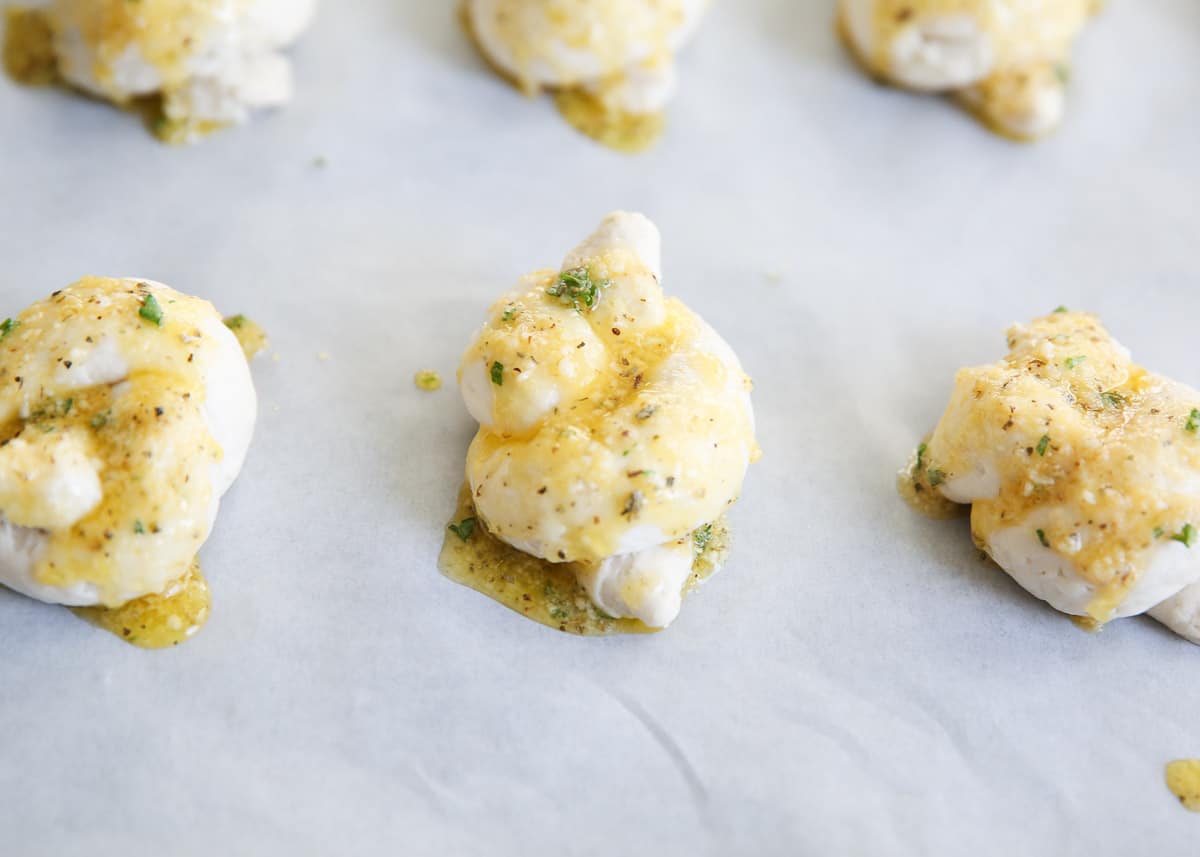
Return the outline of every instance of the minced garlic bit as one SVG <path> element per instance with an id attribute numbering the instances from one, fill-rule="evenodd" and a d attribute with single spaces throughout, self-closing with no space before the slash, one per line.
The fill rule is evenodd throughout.
<path id="1" fill-rule="evenodd" d="M 414 378 L 415 386 L 423 391 L 430 392 L 438 390 L 442 387 L 442 380 L 440 376 L 435 370 L 424 369 L 415 373 Z"/>

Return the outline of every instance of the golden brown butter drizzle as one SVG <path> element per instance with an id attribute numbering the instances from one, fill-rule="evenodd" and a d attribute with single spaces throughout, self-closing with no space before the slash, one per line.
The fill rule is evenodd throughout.
<path id="1" fill-rule="evenodd" d="M 573 564 L 549 562 L 521 552 L 491 535 L 477 518 L 468 487 L 464 485 L 460 491 L 453 525 L 460 530 L 447 529 L 439 560 L 439 568 L 446 577 L 485 595 L 529 619 L 564 632 L 581 636 L 607 636 L 621 634 L 643 634 L 658 632 L 636 619 L 612 618 L 597 608 L 577 581 Z M 684 587 L 684 595 L 689 594 L 721 568 L 728 554 L 730 537 L 727 521 L 722 517 L 712 525 L 712 538 L 693 563 L 693 571 Z M 465 532 L 460 526 L 465 519 L 473 522 Z"/>
<path id="2" fill-rule="evenodd" d="M 71 609 L 77 616 L 131 644 L 144 649 L 161 649 L 176 646 L 189 639 L 204 626 L 210 614 L 211 602 L 210 592 L 197 560 L 193 561 L 186 575 L 160 595 L 149 595 L 130 602 L 119 608 L 87 607 Z"/>

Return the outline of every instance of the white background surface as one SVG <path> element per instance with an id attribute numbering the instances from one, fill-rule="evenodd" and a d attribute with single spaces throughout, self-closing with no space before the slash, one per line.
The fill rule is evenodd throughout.
<path id="1" fill-rule="evenodd" d="M 0 316 L 89 273 L 154 277 L 264 323 L 282 359 L 255 364 L 262 414 L 254 448 L 203 556 L 216 601 L 209 627 L 184 648 L 142 653 L 58 610 L 0 592 L 0 851 L 10 855 L 423 854 L 1084 855 L 1195 854 L 1200 825 L 1164 788 L 1163 763 L 1200 753 L 1200 651 L 1147 620 L 1123 621 L 1092 638 L 1032 599 L 976 556 L 965 523 L 921 520 L 896 497 L 892 475 L 944 406 L 956 368 L 1000 356 L 1007 324 L 1065 305 L 1096 310 L 1144 364 L 1200 386 L 1196 319 L 1200 311 L 1200 6 L 1193 0 L 1116 0 L 1081 41 L 1065 128 L 1034 148 L 996 140 L 949 104 L 874 87 L 849 64 L 833 34 L 830 1 L 729 0 L 716 6 L 684 60 L 682 89 L 664 145 L 635 160 L 602 150 L 568 130 L 547 99 L 528 102 L 485 71 L 459 31 L 450 0 L 328 2 L 296 55 L 299 94 L 292 108 L 186 150 L 158 146 L 131 117 L 76 96 L 0 83 Z M 439 576 L 435 562 L 473 428 L 453 389 L 424 395 L 410 379 L 423 366 L 452 377 L 460 352 L 490 301 L 528 269 L 554 265 L 610 208 L 643 209 L 664 231 L 666 284 L 723 331 L 755 378 L 763 458 L 734 513 L 737 543 L 731 565 L 691 601 L 670 631 L 650 638 L 578 640 L 542 628 Z"/>

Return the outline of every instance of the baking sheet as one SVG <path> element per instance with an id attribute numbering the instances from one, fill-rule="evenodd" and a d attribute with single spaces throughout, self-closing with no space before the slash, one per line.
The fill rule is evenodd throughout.
<path id="1" fill-rule="evenodd" d="M 755 0 L 718 3 L 683 62 L 682 87 L 663 146 L 634 160 L 599 149 L 566 128 L 547 99 L 528 102 L 487 73 L 458 30 L 450 0 L 328 2 L 296 54 L 298 96 L 290 109 L 185 150 L 156 145 L 130 117 L 75 96 L 0 83 L 0 315 L 88 273 L 155 277 L 263 322 L 281 359 L 255 365 L 262 412 L 254 448 L 203 555 L 216 606 L 208 627 L 188 645 L 162 654 L 136 651 L 60 610 L 0 592 L 0 850 L 10 854 L 562 854 L 951 855 L 1193 853 L 1200 825 L 1162 785 L 1167 760 L 1199 754 L 1200 651 L 1146 619 L 1118 622 L 1096 638 L 1079 631 L 977 558 L 964 523 L 921 520 L 896 497 L 892 475 L 944 406 L 956 368 L 1001 355 L 1005 325 L 1063 305 L 1096 310 L 1144 364 L 1200 386 L 1194 322 L 1200 310 L 1200 49 L 1200 6 L 1192 0 L 1116 0 L 1081 41 L 1065 128 L 1036 148 L 995 140 L 950 105 L 873 86 L 852 67 L 832 35 L 832 2 Z M 666 287 L 718 325 L 754 376 L 763 458 L 733 513 L 736 553 L 666 634 L 586 641 L 548 631 L 439 576 L 435 563 L 472 427 L 453 390 L 418 392 L 411 375 L 429 366 L 448 378 L 488 303 L 527 269 L 553 265 L 612 208 L 645 210 L 665 234 Z"/>

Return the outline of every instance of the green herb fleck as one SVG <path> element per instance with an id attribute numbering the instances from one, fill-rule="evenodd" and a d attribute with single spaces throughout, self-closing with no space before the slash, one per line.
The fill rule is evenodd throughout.
<path id="1" fill-rule="evenodd" d="M 245 326 L 247 319 L 243 314 L 239 314 L 224 319 L 225 326 L 232 330 L 238 330 Z"/>
<path id="2" fill-rule="evenodd" d="M 1117 408 L 1123 407 L 1126 402 L 1125 396 L 1113 391 L 1105 391 L 1099 395 L 1104 404 L 1110 407 Z"/>
<path id="3" fill-rule="evenodd" d="M 1180 532 L 1172 536 L 1172 540 L 1180 542 L 1190 549 L 1196 542 L 1198 533 L 1191 523 L 1187 523 Z"/>
<path id="4" fill-rule="evenodd" d="M 0 341 L 2 341 L 14 330 L 20 325 L 20 321 L 11 318 L 7 318 L 2 322 L 0 322 Z"/>
<path id="5" fill-rule="evenodd" d="M 1037 444 L 1036 451 L 1039 456 L 1044 456 L 1050 444 L 1050 437 L 1047 435 L 1043 435 Z"/>
<path id="6" fill-rule="evenodd" d="M 1069 311 L 1067 307 L 1063 305 L 1059 305 L 1058 307 L 1053 310 L 1053 313 L 1059 314 L 1063 313 L 1067 313 Z"/>
<path id="7" fill-rule="evenodd" d="M 476 528 L 477 520 L 475 517 L 468 517 L 455 524 L 449 524 L 448 529 L 453 532 L 464 542 L 468 541 L 471 537 Z"/>
<path id="8" fill-rule="evenodd" d="M 510 304 L 506 308 L 501 317 L 502 322 L 509 322 L 517 315 L 517 306 Z"/>
<path id="9" fill-rule="evenodd" d="M 942 484 L 945 480 L 945 473 L 940 469 L 935 468 L 927 471 L 927 477 L 931 486 L 936 487 Z"/>
<path id="10" fill-rule="evenodd" d="M 1060 83 L 1064 86 L 1069 84 L 1071 72 L 1070 66 L 1065 63 L 1060 62 L 1054 64 L 1054 72 Z"/>
<path id="11" fill-rule="evenodd" d="M 97 414 L 90 419 L 90 424 L 93 429 L 99 429 L 104 427 L 109 421 L 111 413 L 110 409 Z"/>
<path id="12" fill-rule="evenodd" d="M 653 405 L 646 405 L 635 414 L 637 420 L 645 420 L 652 416 L 657 411 L 657 406 Z"/>
<path id="13" fill-rule="evenodd" d="M 703 554 L 708 547 L 713 537 L 713 526 L 711 523 L 703 526 L 694 531 L 693 536 L 693 540 L 697 556 Z"/>
<path id="14" fill-rule="evenodd" d="M 561 303 L 572 305 L 576 311 L 591 310 L 598 304 L 602 288 L 608 285 L 607 281 L 596 282 L 592 278 L 591 272 L 585 267 L 579 267 L 562 272 L 554 284 L 545 290 L 549 296 L 558 298 Z"/>
<path id="15" fill-rule="evenodd" d="M 1037 529 L 1036 534 L 1039 541 L 1042 546 L 1049 548 L 1050 546 L 1043 529 Z"/>
<path id="16" fill-rule="evenodd" d="M 1165 533 L 1164 529 L 1160 526 L 1156 526 L 1153 530 L 1153 535 L 1155 539 L 1160 539 Z"/>
<path id="17" fill-rule="evenodd" d="M 67 398 L 62 402 L 61 409 L 63 415 L 68 415 L 71 411 L 73 407 L 74 403 L 74 398 Z"/>
<path id="18" fill-rule="evenodd" d="M 493 383 L 498 386 L 503 386 L 503 377 L 504 365 L 497 361 L 492 364 L 490 371 L 490 376 Z"/>
<path id="19" fill-rule="evenodd" d="M 1200 427 L 1200 409 L 1193 409 L 1185 426 L 1185 431 L 1192 433 L 1196 433 Z"/>
<path id="20" fill-rule="evenodd" d="M 145 534 L 146 531 L 143 523 L 140 519 L 135 521 L 133 529 L 135 534 Z"/>
<path id="21" fill-rule="evenodd" d="M 917 457 L 913 472 L 920 472 L 923 468 L 928 447 L 926 443 L 922 442 L 917 448 Z"/>
<path id="22" fill-rule="evenodd" d="M 1087 360 L 1087 356 L 1076 356 L 1068 358 L 1064 361 L 1064 367 L 1068 370 L 1072 370 Z"/>
<path id="23" fill-rule="evenodd" d="M 144 319 L 153 323 L 157 326 L 161 327 L 163 322 L 164 314 L 162 309 L 156 298 L 152 293 L 147 293 L 144 298 L 141 306 L 139 310 L 139 316 Z"/>

